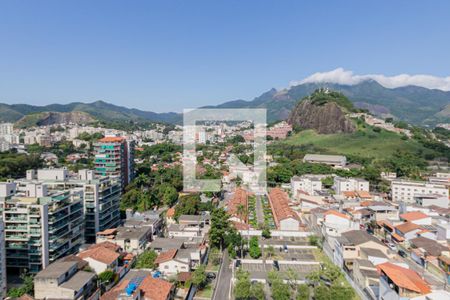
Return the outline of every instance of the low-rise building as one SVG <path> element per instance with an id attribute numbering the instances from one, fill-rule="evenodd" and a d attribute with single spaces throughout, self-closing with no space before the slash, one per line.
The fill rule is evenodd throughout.
<path id="1" fill-rule="evenodd" d="M 289 205 L 289 200 L 288 196 L 285 192 L 278 188 L 275 188 L 270 191 L 269 196 L 269 201 L 272 212 L 277 229 L 282 230 L 286 230 L 290 231 L 295 230 L 299 230 L 300 222 L 298 215 L 294 211 Z"/>
<path id="2" fill-rule="evenodd" d="M 380 288 L 379 293 L 380 299 L 392 300 L 409 299 L 430 293 L 431 289 L 427 282 L 420 277 L 415 271 L 388 262 L 377 266 L 380 273 Z"/>
<path id="3" fill-rule="evenodd" d="M 369 260 L 361 259 L 355 259 L 353 265 L 353 277 L 356 284 L 362 289 L 367 289 L 371 290 L 373 287 L 377 289 L 379 285 L 379 275 L 376 268 Z"/>
<path id="4" fill-rule="evenodd" d="M 335 177 L 334 180 L 334 185 L 333 187 L 337 195 L 338 194 L 339 195 L 345 192 L 358 191 L 362 191 L 369 192 L 370 185 L 368 181 L 360 178 L 351 178 Z"/>
<path id="5" fill-rule="evenodd" d="M 436 206 L 444 208 L 448 208 L 449 206 L 449 199 L 445 195 L 435 194 L 416 194 L 414 197 L 414 201 L 416 205 L 423 207 L 427 207 L 435 205 Z"/>
<path id="6" fill-rule="evenodd" d="M 306 154 L 303 159 L 304 162 L 309 163 L 315 163 L 331 165 L 331 166 L 336 167 L 342 168 L 346 166 L 347 160 L 345 156 L 337 155 L 330 155 L 310 154 Z"/>
<path id="7" fill-rule="evenodd" d="M 142 300 L 146 299 L 157 300 L 170 300 L 174 299 L 175 289 L 174 285 L 167 281 L 159 278 L 153 278 L 151 272 L 139 270 L 131 270 L 115 287 L 101 296 L 100 300 Z"/>
<path id="8" fill-rule="evenodd" d="M 437 195 L 441 195 L 449 198 L 449 189 L 444 185 L 425 182 L 412 181 L 402 180 L 395 180 L 391 182 L 391 194 L 393 202 L 398 202 L 415 203 L 415 197 L 418 195 L 430 194 Z"/>
<path id="9" fill-rule="evenodd" d="M 416 237 L 417 237 L 417 233 L 424 229 L 419 225 L 409 222 L 405 222 L 401 224 L 396 226 L 395 227 L 395 231 L 392 235 L 392 237 L 396 242 L 400 243 L 405 241 L 406 240 L 410 240 Z"/>
<path id="10" fill-rule="evenodd" d="M 390 206 L 382 204 L 383 205 L 372 205 L 367 207 L 368 210 L 372 212 L 373 218 L 375 221 L 390 220 L 398 220 L 399 218 L 399 213 L 398 209 L 392 206 Z"/>
<path id="11" fill-rule="evenodd" d="M 96 289 L 96 273 L 83 271 L 79 269 L 79 263 L 75 260 L 61 260 L 53 263 L 43 270 L 36 274 L 34 278 L 34 293 L 36 299 L 87 299 Z"/>
<path id="12" fill-rule="evenodd" d="M 411 212 L 405 213 L 400 215 L 400 220 L 404 221 L 405 222 L 410 222 L 419 225 L 430 225 L 432 224 L 432 220 L 431 216 L 426 215 L 426 214 L 419 211 L 413 211 Z"/>
<path id="13" fill-rule="evenodd" d="M 317 191 L 321 191 L 322 189 L 322 182 L 320 178 L 316 176 L 311 176 L 306 175 L 299 177 L 300 176 L 295 176 L 291 178 L 291 188 L 292 196 L 296 199 L 299 193 L 305 193 L 309 195 L 316 195 Z"/>
<path id="14" fill-rule="evenodd" d="M 120 254 L 113 250 L 109 248 L 100 245 L 97 247 L 93 247 L 79 253 L 78 256 L 79 257 L 88 263 L 91 268 L 95 271 L 95 273 L 99 274 L 107 270 L 111 270 L 116 272 L 119 264 L 119 260 Z"/>
<path id="15" fill-rule="evenodd" d="M 350 216 L 347 215 L 334 210 L 329 210 L 324 213 L 323 218 L 322 228 L 322 232 L 324 236 L 340 236 L 344 232 L 354 229 L 358 229 L 358 225 L 351 220 Z"/>
<path id="16" fill-rule="evenodd" d="M 353 230 L 342 233 L 340 237 L 336 239 L 336 242 L 334 254 L 334 260 L 337 265 L 346 268 L 344 269 L 352 270 L 353 266 L 353 260 L 361 258 L 361 248 L 365 248 L 378 249 L 387 255 L 387 247 L 381 243 L 378 239 L 364 231 L 360 230 Z"/>

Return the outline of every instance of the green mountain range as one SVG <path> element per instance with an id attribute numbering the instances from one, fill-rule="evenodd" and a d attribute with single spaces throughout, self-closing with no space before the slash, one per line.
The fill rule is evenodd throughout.
<path id="1" fill-rule="evenodd" d="M 432 126 L 438 123 L 445 123 L 450 122 L 450 92 L 413 86 L 400 87 L 392 89 L 384 87 L 373 80 L 367 80 L 355 85 L 345 85 L 329 83 L 305 83 L 281 90 L 272 89 L 266 92 L 250 101 L 240 100 L 231 101 L 215 106 L 206 106 L 210 108 L 268 108 L 268 122 L 286 119 L 299 100 L 312 93 L 318 88 L 326 88 L 343 93 L 356 107 L 367 109 L 374 114 L 383 117 L 391 117 L 421 126 Z M 91 103 L 84 103 L 78 102 L 67 104 L 55 104 L 44 106 L 37 106 L 22 104 L 0 104 L 0 122 L 16 122 L 25 117 L 21 124 L 38 124 L 42 121 L 37 113 L 50 112 L 62 113 L 75 112 L 83 112 L 87 113 L 97 120 L 103 122 L 161 122 L 177 124 L 182 123 L 182 116 L 177 113 L 157 113 L 118 106 L 102 101 L 98 101 Z M 29 122 L 27 115 L 34 115 Z"/>
<path id="2" fill-rule="evenodd" d="M 158 113 L 145 111 L 118 106 L 102 101 L 98 101 L 91 103 L 82 103 L 78 102 L 67 104 L 55 104 L 44 106 L 37 106 L 22 104 L 16 104 L 10 105 L 4 104 L 0 104 L 0 121 L 7 122 L 17 122 L 21 125 L 25 124 L 29 126 L 42 123 L 47 116 L 45 113 L 50 112 L 60 113 L 81 112 L 89 114 L 95 120 L 106 123 L 116 122 L 116 123 L 133 121 L 134 122 L 154 122 L 175 123 L 181 120 L 180 114 L 174 113 Z"/>
<path id="3" fill-rule="evenodd" d="M 400 87 L 392 89 L 384 87 L 374 80 L 367 80 L 355 85 L 345 85 L 330 83 L 307 83 L 294 86 L 287 89 L 281 90 L 272 89 L 251 101 L 238 100 L 225 103 L 214 107 L 221 108 L 268 108 L 268 120 L 272 121 L 286 119 L 298 100 L 303 98 L 318 89 L 325 88 L 343 93 L 356 107 L 367 109 L 374 114 L 383 117 L 393 117 L 417 125 L 434 125 L 441 122 L 450 122 L 450 92 L 413 86 Z"/>

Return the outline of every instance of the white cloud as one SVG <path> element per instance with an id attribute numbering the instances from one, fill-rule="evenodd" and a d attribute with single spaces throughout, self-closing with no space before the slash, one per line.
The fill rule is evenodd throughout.
<path id="1" fill-rule="evenodd" d="M 394 76 L 387 76 L 379 74 L 356 75 L 351 71 L 345 70 L 342 68 L 338 68 L 328 72 L 321 72 L 315 73 L 308 77 L 300 81 L 294 81 L 290 83 L 290 87 L 304 83 L 334 83 L 346 85 L 354 85 L 366 80 L 371 79 L 388 88 L 393 88 L 412 85 L 433 89 L 437 89 L 445 91 L 450 91 L 450 77 L 438 77 L 430 75 L 416 75 L 402 74 Z"/>

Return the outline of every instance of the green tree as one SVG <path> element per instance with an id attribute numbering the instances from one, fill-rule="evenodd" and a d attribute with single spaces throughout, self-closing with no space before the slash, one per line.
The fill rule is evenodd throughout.
<path id="1" fill-rule="evenodd" d="M 318 236 L 314 235 L 310 235 L 309 237 L 308 235 L 308 239 L 309 245 L 314 246 L 320 246 L 320 240 Z"/>
<path id="2" fill-rule="evenodd" d="M 255 282 L 257 283 L 253 283 L 250 288 L 250 299 L 255 300 L 265 300 L 264 284 L 263 284 L 259 282 Z"/>
<path id="3" fill-rule="evenodd" d="M 252 258 L 255 259 L 259 258 L 261 255 L 261 250 L 259 244 L 258 238 L 254 236 L 250 240 L 250 244 L 249 253 Z"/>
<path id="4" fill-rule="evenodd" d="M 264 226 L 263 230 L 262 231 L 262 237 L 264 237 L 266 239 L 270 239 L 271 237 L 271 232 L 269 227 L 268 226 Z"/>
<path id="5" fill-rule="evenodd" d="M 178 198 L 178 193 L 176 189 L 172 186 L 168 184 L 164 184 L 159 187 L 159 189 L 161 194 L 158 195 L 162 201 L 165 205 L 170 207 L 174 205 L 176 202 Z"/>
<path id="6" fill-rule="evenodd" d="M 321 284 L 318 284 L 314 289 L 314 299 L 319 300 L 329 300 L 333 299 L 331 296 L 330 289 L 327 287 Z"/>
<path id="7" fill-rule="evenodd" d="M 149 269 L 153 269 L 156 267 L 155 262 L 156 259 L 158 255 L 157 254 L 154 250 L 148 250 L 138 256 L 136 264 L 136 268 L 139 269 L 144 269 L 142 268 Z"/>
<path id="8" fill-rule="evenodd" d="M 304 284 L 300 284 L 297 289 L 297 293 L 296 300 L 309 300 L 310 296 L 310 289 L 308 285 Z"/>
<path id="9" fill-rule="evenodd" d="M 111 283 L 114 278 L 115 274 L 113 270 L 107 269 L 99 274 L 98 277 L 99 281 L 103 283 Z"/>
<path id="10" fill-rule="evenodd" d="M 191 195 L 186 195 L 180 198 L 179 202 L 175 208 L 175 217 L 177 220 L 179 216 L 184 214 L 187 215 L 196 215 L 199 211 L 199 207 L 201 202 L 199 194 L 189 194 Z"/>
<path id="11" fill-rule="evenodd" d="M 237 300 L 249 300 L 251 295 L 251 284 L 250 280 L 249 273 L 241 270 L 239 269 L 237 272 L 236 277 L 237 279 L 234 290 L 235 298 Z"/>
<path id="12" fill-rule="evenodd" d="M 353 289 L 351 287 L 336 283 L 329 287 L 331 298 L 331 299 L 342 300 L 351 299 L 354 297 L 355 293 Z"/>
<path id="13" fill-rule="evenodd" d="M 193 272 L 191 282 L 201 290 L 202 289 L 206 286 L 207 282 L 206 267 L 203 265 L 199 265 L 195 271 Z"/>
<path id="14" fill-rule="evenodd" d="M 22 283 L 20 287 L 11 288 L 8 292 L 8 296 L 13 298 L 17 298 L 20 297 L 25 294 L 30 294 L 30 295 L 34 294 L 34 286 L 33 277 L 30 275 L 26 275 L 24 272 L 20 277 L 22 281 Z"/>
<path id="15" fill-rule="evenodd" d="M 211 227 L 209 233 L 210 242 L 212 247 L 216 247 L 222 249 L 228 246 L 226 243 L 228 235 L 232 232 L 231 225 L 229 221 L 229 216 L 226 211 L 222 208 L 214 209 L 211 215 Z"/>

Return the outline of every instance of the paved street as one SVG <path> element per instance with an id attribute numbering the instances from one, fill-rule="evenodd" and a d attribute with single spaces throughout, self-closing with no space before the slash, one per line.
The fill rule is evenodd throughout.
<path id="1" fill-rule="evenodd" d="M 258 224 L 264 224 L 264 218 L 263 207 L 261 197 L 262 196 L 258 195 L 256 197 L 256 206 L 257 220 Z"/>
<path id="2" fill-rule="evenodd" d="M 232 271 L 230 267 L 230 261 L 227 250 L 226 252 L 225 250 L 222 260 L 222 265 L 217 279 L 216 286 L 213 297 L 213 300 L 229 300 L 230 287 L 232 276 Z"/>

